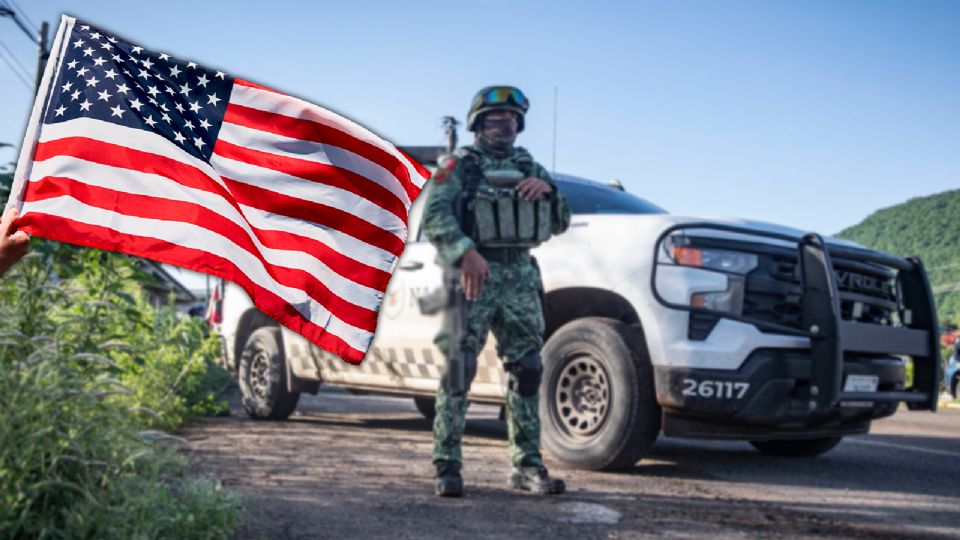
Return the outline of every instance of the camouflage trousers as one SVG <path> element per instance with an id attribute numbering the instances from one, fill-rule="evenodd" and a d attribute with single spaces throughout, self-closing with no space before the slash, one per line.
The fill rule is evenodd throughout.
<path id="1" fill-rule="evenodd" d="M 521 396 L 513 390 L 507 392 L 506 415 L 508 428 L 509 450 L 511 462 L 514 466 L 533 466 L 542 464 L 542 457 L 540 451 L 540 422 L 538 410 L 539 395 Z M 468 402 L 465 395 L 450 395 L 442 387 L 438 389 L 436 400 L 436 412 L 433 429 L 433 462 L 446 461 L 462 463 L 461 444 L 466 422 L 465 418 Z"/>
<path id="2" fill-rule="evenodd" d="M 481 298 L 471 304 L 467 322 L 467 331 L 461 342 L 462 349 L 476 353 L 482 351 L 491 330 L 497 340 L 497 353 L 504 362 L 506 371 L 511 371 L 511 365 L 530 353 L 538 353 L 543 343 L 544 321 L 539 295 L 540 279 L 538 270 L 528 262 L 509 264 L 490 262 L 491 274 L 485 281 Z M 540 440 L 539 397 L 537 393 L 530 395 L 522 395 L 510 388 L 507 392 L 506 413 L 511 461 L 516 466 L 541 465 Z M 476 370 L 468 370 L 464 389 L 455 393 L 448 391 L 441 383 L 437 393 L 433 435 L 433 461 L 441 461 L 462 462 L 461 443 L 466 422 L 465 416 L 468 405 L 467 392 Z M 435 341 L 442 351 L 448 351 L 449 326 L 445 324 Z"/>

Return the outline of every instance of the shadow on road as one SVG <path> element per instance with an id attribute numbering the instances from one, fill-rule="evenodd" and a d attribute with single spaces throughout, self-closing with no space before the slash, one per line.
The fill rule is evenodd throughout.
<path id="1" fill-rule="evenodd" d="M 923 440 L 913 436 L 882 435 L 861 437 L 869 443 L 877 439 L 896 444 L 901 448 L 880 447 L 860 443 L 861 436 L 846 440 L 829 453 L 814 458 L 790 458 L 762 455 L 744 442 L 715 442 L 662 438 L 658 441 L 651 458 L 659 462 L 666 462 L 678 468 L 680 478 L 716 478 L 724 481 L 777 486 L 807 487 L 821 489 L 879 491 L 901 494 L 929 495 L 954 498 L 960 512 L 960 468 L 951 465 L 952 461 L 945 457 L 932 456 L 910 449 L 924 444 Z M 651 465 L 642 460 L 628 474 L 666 474 L 668 469 L 661 463 Z"/>

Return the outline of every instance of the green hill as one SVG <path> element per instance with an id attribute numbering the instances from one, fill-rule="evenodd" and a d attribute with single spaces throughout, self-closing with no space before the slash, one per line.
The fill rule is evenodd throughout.
<path id="1" fill-rule="evenodd" d="M 911 199 L 903 203 L 876 211 L 859 224 L 840 232 L 837 236 L 857 242 L 872 248 L 902 256 L 917 255 L 921 257 L 931 281 L 941 323 L 960 322 L 960 190 L 953 190 L 929 196 Z"/>

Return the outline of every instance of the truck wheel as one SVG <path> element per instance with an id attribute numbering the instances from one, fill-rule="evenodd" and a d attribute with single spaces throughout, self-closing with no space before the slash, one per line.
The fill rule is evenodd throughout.
<path id="1" fill-rule="evenodd" d="M 763 454 L 784 457 L 813 457 L 828 452 L 840 443 L 843 437 L 826 437 L 813 439 L 793 440 L 781 440 L 749 441 L 753 446 Z"/>
<path id="2" fill-rule="evenodd" d="M 954 399 L 960 399 L 960 377 L 954 377 L 952 384 L 952 388 L 951 392 Z"/>
<path id="3" fill-rule="evenodd" d="M 253 332 L 248 339 L 241 354 L 238 373 L 238 379 L 244 408 L 250 417 L 256 419 L 284 420 L 288 418 L 296 408 L 301 393 L 287 391 L 287 370 L 281 344 L 281 330 L 276 327 L 261 327 Z"/>
<path id="4" fill-rule="evenodd" d="M 552 455 L 570 466 L 592 470 L 613 470 L 630 468 L 650 450 L 660 431 L 661 410 L 656 400 L 652 367 L 641 329 L 616 320 L 603 318 L 582 318 L 566 324 L 554 333 L 543 349 L 544 370 L 540 398 L 543 444 Z"/>
<path id="5" fill-rule="evenodd" d="M 428 420 L 433 420 L 436 414 L 435 405 L 436 398 L 432 397 L 415 397 L 414 402 L 418 411 Z"/>

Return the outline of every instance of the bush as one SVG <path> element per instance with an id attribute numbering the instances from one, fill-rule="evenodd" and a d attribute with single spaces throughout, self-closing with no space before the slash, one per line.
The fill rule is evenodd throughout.
<path id="1" fill-rule="evenodd" d="M 142 279 L 132 259 L 118 254 L 79 249 L 34 239 L 31 254 L 0 281 L 0 411 L 4 418 L 0 425 L 0 538 L 223 538 L 229 536 L 240 515 L 238 497 L 223 490 L 215 480 L 187 477 L 185 459 L 177 453 L 175 439 L 152 428 L 175 428 L 192 414 L 214 411 L 222 407 L 214 398 L 227 376 L 215 374 L 216 341 L 204 335 L 203 324 L 178 315 L 170 308 L 155 310 L 146 302 L 138 281 Z"/>
<path id="2" fill-rule="evenodd" d="M 73 248 L 62 244 L 41 241 L 3 284 L 0 293 L 0 328 L 22 337 L 55 336 L 59 347 L 68 355 L 80 355 L 90 361 L 84 375 L 109 374 L 130 390 L 111 399 L 147 413 L 141 420 L 148 426 L 170 429 L 178 427 L 190 414 L 210 414 L 226 410 L 227 404 L 214 398 L 230 383 L 230 377 L 215 364 L 220 349 L 216 337 L 208 335 L 202 322 L 182 315 L 169 306 L 153 309 L 147 301 L 139 283 L 147 278 L 137 269 L 133 259 L 119 254 Z M 10 350 L 14 359 L 33 353 L 32 346 L 24 344 Z"/>

